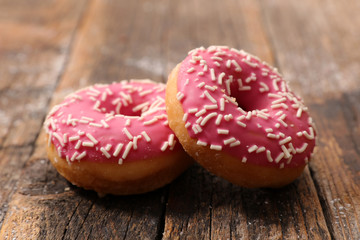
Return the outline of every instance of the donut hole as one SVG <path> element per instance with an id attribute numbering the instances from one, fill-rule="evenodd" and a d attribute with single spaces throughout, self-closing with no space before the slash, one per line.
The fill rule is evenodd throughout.
<path id="1" fill-rule="evenodd" d="M 140 117 L 142 113 L 141 110 L 135 111 L 133 111 L 134 106 L 131 103 L 131 105 L 124 107 L 126 106 L 121 107 L 119 113 L 122 115 L 127 116 L 131 116 L 136 117 L 136 116 Z"/>
<path id="2" fill-rule="evenodd" d="M 108 102 L 103 102 L 99 107 L 102 113 L 107 114 L 112 114 L 114 113 L 126 116 L 139 117 L 141 116 L 142 112 L 145 108 L 141 109 L 137 108 L 138 105 L 142 103 L 138 101 L 131 103 L 126 104 L 121 104 L 120 107 L 116 104 L 114 104 L 110 101 Z"/>
<path id="3" fill-rule="evenodd" d="M 266 102 L 264 98 L 258 96 L 260 95 L 255 91 L 240 91 L 238 90 L 238 86 L 234 86 L 231 90 L 231 95 L 229 96 L 235 98 L 238 105 L 240 107 L 244 110 L 248 112 L 248 111 L 259 110 L 266 108 L 268 104 Z"/>

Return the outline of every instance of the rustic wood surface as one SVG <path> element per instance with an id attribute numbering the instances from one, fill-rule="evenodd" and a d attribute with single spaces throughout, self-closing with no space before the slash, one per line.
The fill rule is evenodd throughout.
<path id="1" fill-rule="evenodd" d="M 128 1 L 94 0 L 56 0 L 50 1 L 0 0 L 0 239 L 360 239 L 360 37 L 360 1 L 316 0 L 231 0 L 159 1 L 141 0 Z M 314 160 L 305 170 L 302 176 L 289 186 L 276 190 L 239 188 L 213 175 L 195 165 L 168 186 L 150 193 L 136 196 L 107 196 L 101 199 L 93 192 L 74 187 L 60 176 L 47 160 L 42 124 L 49 109 L 71 92 L 94 83 L 104 83 L 133 78 L 148 78 L 165 83 L 170 70 L 193 48 L 215 44 L 242 48 L 276 66 L 290 82 L 292 89 L 304 98 L 318 127 L 318 149 Z"/>

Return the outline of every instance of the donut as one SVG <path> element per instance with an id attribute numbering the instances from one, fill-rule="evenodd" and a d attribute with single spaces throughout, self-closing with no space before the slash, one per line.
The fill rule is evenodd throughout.
<path id="1" fill-rule="evenodd" d="M 209 171 L 235 184 L 249 188 L 267 187 L 272 188 L 282 187 L 290 183 L 300 176 L 304 168 L 312 157 L 315 144 L 316 133 L 314 124 L 303 101 L 291 91 L 287 83 L 274 67 L 270 66 L 256 57 L 244 51 L 222 46 L 211 46 L 206 49 L 202 47 L 192 50 L 184 60 L 174 68 L 169 76 L 166 91 L 166 108 L 168 115 L 169 126 L 175 133 L 184 149 L 201 165 Z"/>
<path id="2" fill-rule="evenodd" d="M 193 160 L 184 152 L 175 135 L 169 127 L 165 107 L 165 85 L 148 80 L 132 80 L 109 84 L 97 84 L 80 90 L 67 96 L 63 102 L 53 107 L 46 118 L 44 125 L 47 138 L 47 151 L 49 159 L 58 172 L 74 185 L 95 191 L 102 196 L 107 194 L 124 195 L 145 193 L 161 187 L 169 183 L 190 166 Z"/>

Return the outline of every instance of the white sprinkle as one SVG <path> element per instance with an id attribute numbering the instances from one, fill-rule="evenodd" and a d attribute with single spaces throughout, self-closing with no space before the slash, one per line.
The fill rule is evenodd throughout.
<path id="1" fill-rule="evenodd" d="M 63 140 L 57 132 L 53 132 L 53 136 L 58 140 L 62 147 L 64 147 L 64 145 Z"/>
<path id="2" fill-rule="evenodd" d="M 129 139 L 130 140 L 134 139 L 133 138 L 132 134 L 126 129 L 128 128 L 123 128 L 123 131 L 125 134 Z"/>
<path id="3" fill-rule="evenodd" d="M 279 167 L 280 169 L 284 168 L 284 163 L 281 163 Z"/>
<path id="4" fill-rule="evenodd" d="M 244 127 L 248 126 L 244 123 L 240 121 L 236 121 L 236 123 L 242 127 L 246 128 Z"/>
<path id="5" fill-rule="evenodd" d="M 242 59 L 242 63 L 243 62 L 250 66 L 251 67 L 256 68 L 254 67 L 258 67 L 258 64 L 257 63 L 253 63 L 251 62 L 247 59 Z"/>
<path id="6" fill-rule="evenodd" d="M 203 109 L 199 111 L 194 115 L 197 117 L 198 117 L 206 113 L 206 109 Z"/>
<path id="7" fill-rule="evenodd" d="M 219 62 L 215 61 L 214 64 L 218 67 L 222 66 L 221 65 Z"/>
<path id="8" fill-rule="evenodd" d="M 267 136 L 268 138 L 279 139 L 279 136 L 276 135 L 271 133 L 268 133 Z"/>
<path id="9" fill-rule="evenodd" d="M 214 91 L 218 88 L 215 86 L 214 86 L 205 85 L 205 88 L 212 91 Z"/>
<path id="10" fill-rule="evenodd" d="M 201 121 L 200 125 L 203 126 L 212 118 L 218 115 L 217 114 L 216 112 L 213 112 L 209 114 Z"/>
<path id="11" fill-rule="evenodd" d="M 164 142 L 161 148 L 161 152 L 162 150 L 164 152 L 167 148 L 169 146 L 169 142 L 165 141 L 167 142 Z"/>
<path id="12" fill-rule="evenodd" d="M 238 90 L 241 91 L 250 91 L 251 89 L 251 87 L 249 86 L 242 86 L 241 88 L 240 86 Z"/>
<path id="13" fill-rule="evenodd" d="M 184 113 L 183 118 L 182 117 L 183 122 L 186 122 L 188 118 L 188 113 Z"/>
<path id="14" fill-rule="evenodd" d="M 292 140 L 291 136 L 288 136 L 288 137 L 284 139 L 279 141 L 279 144 L 282 145 L 287 143 L 291 141 Z"/>
<path id="15" fill-rule="evenodd" d="M 81 141 L 79 139 L 78 141 L 74 148 L 77 149 L 79 149 L 81 145 Z"/>
<path id="16" fill-rule="evenodd" d="M 256 153 L 260 153 L 265 151 L 267 149 L 263 146 L 261 147 L 256 150 Z"/>
<path id="17" fill-rule="evenodd" d="M 152 119 L 147 121 L 142 124 L 146 125 L 150 125 L 158 121 L 158 118 L 155 117 L 153 118 Z"/>
<path id="18" fill-rule="evenodd" d="M 219 134 L 229 134 L 229 130 L 227 129 L 219 129 L 218 127 L 217 132 Z"/>
<path id="19" fill-rule="evenodd" d="M 231 67 L 231 60 L 229 58 L 226 62 L 226 67 L 229 68 Z"/>
<path id="20" fill-rule="evenodd" d="M 89 125 L 92 126 L 102 128 L 103 126 L 103 125 L 98 123 L 94 123 L 90 122 Z"/>
<path id="21" fill-rule="evenodd" d="M 205 82 L 202 82 L 197 85 L 198 88 L 202 88 L 205 84 Z"/>
<path id="22" fill-rule="evenodd" d="M 283 102 L 287 100 L 285 97 L 282 97 L 282 98 L 272 101 L 272 104 L 278 104 Z"/>
<path id="23" fill-rule="evenodd" d="M 204 118 L 200 116 L 196 121 L 197 124 L 201 124 L 200 123 L 203 119 Z"/>
<path id="24" fill-rule="evenodd" d="M 298 133 L 297 131 L 297 136 L 300 137 L 304 134 L 303 133 L 299 131 Z"/>
<path id="25" fill-rule="evenodd" d="M 284 111 L 280 110 L 275 114 L 275 116 L 279 116 L 280 115 L 284 113 L 282 112 Z"/>
<path id="26" fill-rule="evenodd" d="M 186 128 L 190 127 L 191 123 L 189 122 L 188 121 L 185 125 L 185 129 Z"/>
<path id="27" fill-rule="evenodd" d="M 106 150 L 105 148 L 101 147 L 100 150 L 105 156 L 105 157 L 109 159 L 111 156 Z"/>
<path id="28" fill-rule="evenodd" d="M 271 108 L 275 109 L 276 108 L 281 108 L 288 109 L 288 106 L 286 104 L 282 103 L 278 104 L 275 104 L 271 105 Z"/>
<path id="29" fill-rule="evenodd" d="M 231 91 L 230 84 L 231 84 L 233 79 L 232 78 L 234 77 L 230 76 L 229 75 L 229 79 L 225 81 L 227 91 L 228 95 L 231 95 Z"/>
<path id="30" fill-rule="evenodd" d="M 281 149 L 282 149 L 285 155 L 285 157 L 286 159 L 290 157 L 291 155 L 288 150 L 285 146 L 286 145 L 281 145 Z"/>
<path id="31" fill-rule="evenodd" d="M 188 85 L 190 80 L 188 79 L 186 79 L 184 85 Z"/>
<path id="32" fill-rule="evenodd" d="M 264 130 L 268 133 L 273 132 L 273 129 L 271 128 L 267 128 Z"/>
<path id="33" fill-rule="evenodd" d="M 288 125 L 288 124 L 283 121 L 282 119 L 278 119 L 279 122 L 285 127 L 289 126 Z"/>
<path id="34" fill-rule="evenodd" d="M 280 126 L 280 123 L 276 123 L 275 126 L 277 128 L 281 127 Z"/>
<path id="35" fill-rule="evenodd" d="M 87 152 L 85 151 L 84 151 L 75 158 L 78 160 L 80 160 L 85 157 Z"/>
<path id="36" fill-rule="evenodd" d="M 238 85 L 239 85 L 239 89 L 243 87 L 242 79 L 238 78 L 240 79 L 237 79 Z"/>
<path id="37" fill-rule="evenodd" d="M 106 101 L 107 96 L 107 92 L 103 92 L 101 98 L 102 101 Z"/>
<path id="38" fill-rule="evenodd" d="M 223 115 L 221 114 L 220 113 L 217 117 L 216 121 L 215 122 L 216 125 L 219 125 L 221 122 Z"/>
<path id="39" fill-rule="evenodd" d="M 290 147 L 290 151 L 294 154 L 298 153 L 297 152 L 294 147 L 292 143 L 289 143 L 288 146 Z"/>
<path id="40" fill-rule="evenodd" d="M 226 99 L 222 98 L 220 100 L 220 111 L 224 111 L 225 105 L 225 100 Z"/>
<path id="41" fill-rule="evenodd" d="M 139 93 L 139 96 L 144 96 L 148 94 L 152 93 L 153 89 L 147 89 L 149 90 L 145 90 Z"/>
<path id="42" fill-rule="evenodd" d="M 184 97 L 185 96 L 182 92 L 178 92 L 176 95 L 178 101 L 181 101 Z"/>
<path id="43" fill-rule="evenodd" d="M 95 144 L 99 143 L 98 142 L 90 133 L 86 133 L 86 136 Z"/>
<path id="44" fill-rule="evenodd" d="M 242 70 L 242 69 L 238 63 L 234 60 L 231 61 L 232 63 L 235 67 L 235 71 L 237 72 L 241 72 Z"/>
<path id="45" fill-rule="evenodd" d="M 196 68 L 192 67 L 186 71 L 188 72 L 186 73 L 191 73 L 195 71 L 195 69 Z"/>
<path id="46" fill-rule="evenodd" d="M 236 141 L 237 140 L 233 137 L 230 138 L 223 141 L 225 146 L 226 145 L 227 145 Z"/>
<path id="47" fill-rule="evenodd" d="M 233 119 L 233 115 L 231 113 L 226 115 L 225 114 L 224 118 L 227 122 L 228 121 L 232 119 Z"/>
<path id="48" fill-rule="evenodd" d="M 267 150 L 266 152 L 267 158 L 269 162 L 273 162 L 273 159 L 272 159 L 270 150 Z"/>
<path id="49" fill-rule="evenodd" d="M 251 73 L 251 75 L 245 79 L 246 84 L 247 83 L 250 83 L 252 81 L 256 81 L 257 79 L 255 73 Z"/>
<path id="50" fill-rule="evenodd" d="M 126 159 L 126 158 L 128 155 L 133 145 L 133 142 L 129 142 L 126 147 L 122 156 L 122 159 Z"/>
<path id="51" fill-rule="evenodd" d="M 279 91 L 279 89 L 277 83 L 280 79 L 274 79 L 273 82 L 273 86 L 275 90 L 275 91 Z"/>
<path id="52" fill-rule="evenodd" d="M 207 110 L 209 110 L 218 109 L 218 105 L 216 104 L 212 104 L 214 105 L 206 105 L 203 107 Z"/>
<path id="53" fill-rule="evenodd" d="M 258 148 L 258 146 L 255 145 L 251 146 L 249 149 L 248 147 L 248 152 L 251 153 L 257 150 Z"/>
<path id="54" fill-rule="evenodd" d="M 197 143 L 197 145 L 206 146 L 207 146 L 207 143 L 200 140 L 198 140 Z"/>
<path id="55" fill-rule="evenodd" d="M 136 112 L 140 110 L 146 109 L 150 104 L 150 102 L 148 101 L 143 103 L 136 105 L 138 106 L 133 107 L 132 110 L 134 112 Z"/>
<path id="56" fill-rule="evenodd" d="M 225 97 L 228 101 L 236 106 L 238 106 L 238 105 L 235 98 L 227 96 L 228 95 L 224 94 L 223 97 Z"/>
<path id="57" fill-rule="evenodd" d="M 301 117 L 303 109 L 302 107 L 299 107 L 296 114 L 296 117 L 299 118 Z"/>
<path id="58" fill-rule="evenodd" d="M 198 108 L 192 108 L 188 110 L 188 113 L 193 113 L 198 112 Z"/>
<path id="59" fill-rule="evenodd" d="M 211 80 L 213 81 L 217 80 L 216 79 L 215 73 L 213 68 L 210 68 Z"/>
<path id="60" fill-rule="evenodd" d="M 79 119 L 79 123 L 88 124 L 89 122 L 89 121 L 81 119 L 80 121 Z"/>
<path id="61" fill-rule="evenodd" d="M 296 148 L 296 152 L 299 153 L 303 153 L 306 149 L 308 145 L 308 143 L 303 143 L 303 144 L 300 148 Z"/>
<path id="62" fill-rule="evenodd" d="M 210 58 L 213 60 L 219 61 L 223 61 L 223 59 L 221 57 L 213 56 Z"/>
<path id="63" fill-rule="evenodd" d="M 247 162 L 247 158 L 245 157 L 242 158 L 242 163 L 246 163 Z"/>
<path id="64" fill-rule="evenodd" d="M 218 84 L 222 84 L 223 77 L 225 76 L 225 73 L 223 72 L 219 74 L 218 77 Z"/>
<path id="65" fill-rule="evenodd" d="M 69 134 L 65 133 L 63 135 L 63 142 L 66 143 L 67 143 L 68 139 L 68 135 Z"/>
<path id="66" fill-rule="evenodd" d="M 141 139 L 141 135 L 139 136 L 135 136 L 133 139 L 133 149 L 136 150 L 137 148 L 137 141 L 140 137 Z"/>
<path id="67" fill-rule="evenodd" d="M 100 101 L 97 100 L 94 105 L 93 108 L 95 110 L 99 111 Z"/>
<path id="68" fill-rule="evenodd" d="M 283 158 L 285 154 L 282 152 L 276 157 L 275 162 L 278 163 L 279 163 L 282 158 Z"/>
<path id="69" fill-rule="evenodd" d="M 152 141 L 151 140 L 151 139 L 145 131 L 142 131 L 141 133 L 143 137 L 144 135 L 145 140 L 148 142 Z"/>
<path id="70" fill-rule="evenodd" d="M 239 140 L 236 141 L 230 144 L 230 147 L 234 147 L 240 145 L 241 144 Z"/>
<path id="71" fill-rule="evenodd" d="M 78 152 L 74 152 L 74 153 L 71 158 L 70 161 L 74 161 L 76 157 L 79 153 Z"/>
<path id="72" fill-rule="evenodd" d="M 211 144 L 210 147 L 210 149 L 220 151 L 222 150 L 222 146 L 220 145 Z"/>
<path id="73" fill-rule="evenodd" d="M 277 98 L 282 98 L 282 96 L 277 94 L 272 93 L 268 93 L 268 97 Z"/>
<path id="74" fill-rule="evenodd" d="M 306 131 L 304 131 L 302 132 L 305 137 L 309 140 L 315 139 L 314 138 L 314 132 L 312 127 L 309 127 L 309 129 L 310 133 L 309 133 Z"/>
<path id="75" fill-rule="evenodd" d="M 268 116 L 263 113 L 259 111 L 257 112 L 257 116 L 263 119 L 267 120 L 268 118 Z"/>
<path id="76" fill-rule="evenodd" d="M 252 112 L 250 111 L 248 112 L 247 113 L 247 114 L 245 118 L 248 120 L 250 120 L 252 116 Z"/>
<path id="77" fill-rule="evenodd" d="M 112 146 L 111 144 L 107 144 L 105 148 L 106 151 L 110 151 L 110 150 Z"/>
<path id="78" fill-rule="evenodd" d="M 127 117 L 125 124 L 125 126 L 130 126 L 131 122 L 132 121 L 128 118 Z"/>
<path id="79" fill-rule="evenodd" d="M 260 85 L 263 87 L 259 89 L 260 92 L 263 93 L 261 92 L 265 92 L 269 91 L 269 89 L 268 85 L 263 82 L 260 82 Z"/>
<path id="80" fill-rule="evenodd" d="M 168 140 L 169 146 L 173 146 L 174 144 L 174 134 L 170 134 Z"/>
<path id="81" fill-rule="evenodd" d="M 92 142 L 82 142 L 82 146 L 89 147 L 94 147 L 94 143 Z"/>
<path id="82" fill-rule="evenodd" d="M 207 90 L 205 90 L 204 93 L 207 98 L 212 102 L 215 104 L 218 102 L 211 96 Z"/>

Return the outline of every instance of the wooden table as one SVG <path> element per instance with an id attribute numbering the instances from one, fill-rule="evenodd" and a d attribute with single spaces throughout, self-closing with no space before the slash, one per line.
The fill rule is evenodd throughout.
<path id="1" fill-rule="evenodd" d="M 360 239 L 360 1 L 316 0 L 233 0 L 215 1 L 197 0 L 193 1 L 141 0 L 128 1 L 94 0 L 56 0 L 50 1 L 0 0 L 0 239 L 228 239 Z M 165 83 L 170 71 L 192 48 L 214 44 L 245 49 L 279 68 L 289 81 L 293 90 L 304 98 L 318 127 L 318 150 L 313 160 L 300 178 L 285 188 L 274 190 L 240 188 L 212 175 L 195 165 L 168 186 L 147 194 L 136 196 L 98 198 L 96 194 L 73 186 L 61 177 L 47 160 L 42 123 L 51 106 L 59 102 L 70 92 L 94 83 L 104 83 L 133 78 L 149 78 Z"/>

